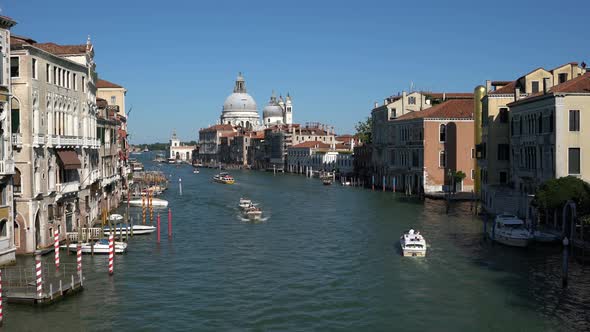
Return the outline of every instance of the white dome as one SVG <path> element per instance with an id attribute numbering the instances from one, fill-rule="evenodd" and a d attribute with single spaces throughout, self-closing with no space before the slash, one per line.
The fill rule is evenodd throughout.
<path id="1" fill-rule="evenodd" d="M 255 101 L 252 96 L 246 93 L 242 93 L 236 92 L 227 97 L 223 105 L 223 113 L 232 112 L 246 112 L 250 111 L 257 112 L 257 106 Z"/>
<path id="2" fill-rule="evenodd" d="M 263 116 L 264 118 L 273 117 L 283 117 L 283 111 L 281 107 L 277 105 L 267 105 L 263 110 Z"/>

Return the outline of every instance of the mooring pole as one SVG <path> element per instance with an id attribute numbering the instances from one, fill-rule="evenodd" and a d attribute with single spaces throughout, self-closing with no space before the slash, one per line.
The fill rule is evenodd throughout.
<path id="1" fill-rule="evenodd" d="M 169 208 L 168 213 L 168 237 L 171 238 L 172 236 L 172 215 L 171 208 Z"/>
<path id="2" fill-rule="evenodd" d="M 562 240 L 563 248 L 563 255 L 562 276 L 562 287 L 567 287 L 568 283 L 568 251 L 569 241 L 567 237 L 564 237 L 563 242 Z"/>
<path id="3" fill-rule="evenodd" d="M 43 293 L 43 288 L 42 284 L 43 284 L 42 270 L 41 255 L 36 255 L 35 258 L 36 277 L 37 297 L 38 300 L 42 299 Z"/>
<path id="4" fill-rule="evenodd" d="M 55 262 L 56 270 L 59 270 L 60 263 L 59 250 L 59 231 L 56 229 L 54 232 L 54 248 Z"/>
<path id="5" fill-rule="evenodd" d="M 183 179 L 179 178 L 179 194 L 182 195 L 182 180 Z"/>
<path id="6" fill-rule="evenodd" d="M 160 215 L 158 212 L 157 217 L 157 242 L 159 245 L 161 237 L 161 232 Z"/>

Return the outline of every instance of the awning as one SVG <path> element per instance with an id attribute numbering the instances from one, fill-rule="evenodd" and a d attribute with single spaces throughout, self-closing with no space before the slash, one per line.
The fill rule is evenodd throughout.
<path id="1" fill-rule="evenodd" d="M 62 166 L 65 170 L 73 170 L 81 168 L 81 163 L 78 157 L 76 152 L 73 150 L 57 150 L 57 153 Z"/>

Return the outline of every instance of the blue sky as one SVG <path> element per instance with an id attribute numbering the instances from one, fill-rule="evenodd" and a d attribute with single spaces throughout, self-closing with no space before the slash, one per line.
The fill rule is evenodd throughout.
<path id="1" fill-rule="evenodd" d="M 245 75 L 248 91 L 256 100 L 260 111 L 267 102 L 272 90 L 293 96 L 295 122 L 317 121 L 334 125 L 340 133 L 352 132 L 356 122 L 368 116 L 374 102 L 408 88 L 412 81 L 417 88 L 435 91 L 469 91 L 486 80 L 511 80 L 538 66 L 550 68 L 569 61 L 590 62 L 590 44 L 587 39 L 589 5 L 587 1 L 554 2 L 504 1 L 483 2 L 465 1 L 407 1 L 402 4 L 392 1 L 180 1 L 138 1 L 104 0 L 94 3 L 96 8 L 89 9 L 86 1 L 0 0 L 1 13 L 18 21 L 13 33 L 28 36 L 40 42 L 51 41 L 64 44 L 82 44 L 90 34 L 95 46 L 97 68 L 100 77 L 125 86 L 128 90 L 127 107 L 133 107 L 129 122 L 132 143 L 166 141 L 174 127 L 183 140 L 197 139 L 198 129 L 217 122 L 224 99 L 231 93 L 236 75 L 241 70 Z"/>

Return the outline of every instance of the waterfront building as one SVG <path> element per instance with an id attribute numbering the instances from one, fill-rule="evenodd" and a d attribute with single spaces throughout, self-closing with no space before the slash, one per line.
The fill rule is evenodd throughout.
<path id="1" fill-rule="evenodd" d="M 229 152 L 230 156 L 229 161 L 232 164 L 243 166 L 251 166 L 254 164 L 250 162 L 254 159 L 251 155 L 253 152 L 252 148 L 255 141 L 258 140 L 264 139 L 264 131 L 248 131 L 246 132 L 236 133 L 236 135 L 231 139 Z"/>
<path id="2" fill-rule="evenodd" d="M 392 133 L 394 142 L 389 151 L 388 170 L 391 177 L 385 177 L 386 184 L 391 186 L 395 183 L 396 189 L 411 193 L 424 193 L 440 192 L 446 189 L 452 189 L 458 191 L 473 191 L 475 155 L 473 135 L 473 99 L 451 99 L 423 111 L 407 113 L 393 120 Z M 465 177 L 460 181 L 453 180 L 458 171 L 465 173 Z M 375 184 L 381 184 L 383 178 L 375 178 Z"/>
<path id="3" fill-rule="evenodd" d="M 224 134 L 237 132 L 233 125 L 229 124 L 218 124 L 199 130 L 199 159 L 203 162 L 210 163 L 219 161 L 219 147 L 221 142 L 221 138 Z"/>
<path id="4" fill-rule="evenodd" d="M 97 98 L 101 98 L 107 101 L 108 105 L 118 107 L 118 114 L 121 116 L 126 117 L 125 99 L 126 97 L 127 89 L 115 83 L 113 83 L 103 79 L 98 79 L 96 83 L 97 91 Z"/>
<path id="5" fill-rule="evenodd" d="M 532 213 L 530 206 L 530 202 L 539 186 L 544 182 L 550 179 L 571 176 L 590 182 L 590 150 L 590 143 L 587 132 L 590 127 L 590 93 L 590 73 L 586 73 L 570 80 L 564 79 L 562 83 L 554 86 L 550 86 L 553 77 L 546 78 L 541 90 L 524 97 L 518 98 L 513 102 L 507 105 L 510 109 L 510 140 L 512 161 L 510 169 L 510 182 L 523 203 L 519 207 L 518 214 L 530 218 Z"/>
<path id="6" fill-rule="evenodd" d="M 20 225 L 15 222 L 14 214 L 13 197 L 14 186 L 19 187 L 21 183 L 14 183 L 13 177 L 15 170 L 13 156 L 13 151 L 11 142 L 12 136 L 11 92 L 12 94 L 10 70 L 13 62 L 10 49 L 11 33 L 10 29 L 17 23 L 10 18 L 5 16 L 0 16 L 0 127 L 1 131 L 0 136 L 0 266 L 15 261 L 15 251 L 21 246 L 20 239 L 20 234 L 24 225 Z"/>
<path id="7" fill-rule="evenodd" d="M 584 74 L 585 69 L 572 62 L 560 66 L 551 70 L 546 70 L 542 68 L 537 68 L 513 81 L 486 81 L 486 95 L 481 99 L 482 109 L 482 143 L 477 148 L 478 166 L 480 167 L 481 189 L 480 197 L 485 210 L 492 213 L 510 212 L 516 214 L 527 209 L 519 193 L 513 189 L 511 169 L 513 163 L 509 122 L 511 109 L 508 105 L 519 98 L 530 96 L 553 86 L 554 82 L 563 83 Z"/>
<path id="8" fill-rule="evenodd" d="M 306 126 L 295 125 L 291 127 L 291 131 L 292 139 L 293 144 L 299 144 L 310 141 L 316 142 L 316 141 L 328 144 L 336 144 L 334 128 L 327 125 L 316 122 L 309 122 L 304 125 Z"/>
<path id="9" fill-rule="evenodd" d="M 197 148 L 193 145 L 183 145 L 176 135 L 176 131 L 173 131 L 173 133 L 169 143 L 170 144 L 169 151 L 169 158 L 172 159 L 179 160 L 187 162 L 191 162 L 193 158 L 193 151 Z"/>
<path id="10" fill-rule="evenodd" d="M 81 45 L 60 45 L 53 43 L 40 43 L 28 38 L 12 36 L 11 43 L 12 117 L 14 157 L 16 164 L 14 183 L 19 184 L 15 193 L 15 224 L 20 229 L 14 240 L 18 243 L 17 253 L 30 253 L 53 244 L 53 230 L 59 230 L 61 240 L 65 239 L 66 232 L 76 231 L 79 226 L 91 224 L 92 204 L 96 203 L 91 192 L 92 185 L 99 181 L 98 154 L 99 142 L 96 138 L 97 120 L 94 50 L 90 40 Z"/>
<path id="11" fill-rule="evenodd" d="M 113 208 L 117 207 L 122 197 L 121 175 L 119 165 L 121 163 L 120 156 L 120 149 L 118 135 L 121 122 L 118 118 L 120 108 L 116 105 L 109 105 L 106 99 L 97 98 L 97 106 L 98 110 L 97 119 L 97 137 L 100 143 L 99 153 L 98 155 L 99 159 L 100 181 L 98 186 L 91 187 L 91 196 L 97 197 L 98 201 L 96 205 L 91 202 L 90 207 L 90 220 L 93 220 L 99 216 L 100 211 L 105 211 L 110 212 Z"/>
<path id="12" fill-rule="evenodd" d="M 373 178 L 377 179 L 375 183 L 380 186 L 382 185 L 384 176 L 386 185 L 392 187 L 394 174 L 391 164 L 393 149 L 397 139 L 394 127 L 394 121 L 399 118 L 407 114 L 418 112 L 431 108 L 434 104 L 439 104 L 448 100 L 463 99 L 469 99 L 473 98 L 473 93 L 449 93 L 427 92 L 414 91 L 409 93 L 403 92 L 396 96 L 392 96 L 385 98 L 382 105 L 376 103 L 374 108 L 371 111 L 372 137 L 371 150 L 372 155 L 370 167 L 361 169 L 367 174 L 359 175 L 367 181 L 372 181 Z"/>
<path id="13" fill-rule="evenodd" d="M 338 171 L 342 174 L 347 174 L 352 173 L 353 168 L 352 161 L 352 151 L 343 144 L 329 144 L 318 141 L 308 141 L 288 147 L 287 158 L 287 171 L 292 173 L 312 175 L 315 172 L 329 172 Z"/>

